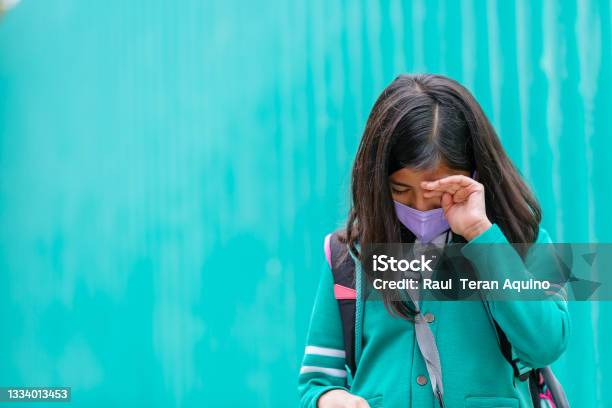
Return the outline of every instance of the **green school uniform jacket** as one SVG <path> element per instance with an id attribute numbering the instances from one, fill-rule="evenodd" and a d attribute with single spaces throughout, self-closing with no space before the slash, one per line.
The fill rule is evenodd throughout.
<path id="1" fill-rule="evenodd" d="M 513 369 L 502 354 L 491 318 L 495 319 L 510 341 L 514 355 L 524 367 L 544 367 L 554 362 L 566 348 L 570 331 L 570 321 L 566 299 L 558 295 L 551 295 L 551 300 L 527 301 L 499 301 L 487 300 L 482 301 L 441 301 L 423 300 L 421 308 L 435 336 L 441 361 L 445 406 L 449 408 L 469 407 L 478 408 L 495 407 L 518 408 L 532 407 L 527 382 L 522 382 L 513 375 Z M 333 277 L 329 265 L 325 262 L 311 317 L 306 346 L 298 381 L 301 407 L 316 408 L 318 399 L 324 392 L 337 388 L 344 389 L 367 400 L 371 407 L 437 407 L 425 364 L 416 341 L 414 323 L 389 314 L 381 301 L 360 301 L 361 267 L 356 261 L 357 294 L 355 339 L 356 372 L 347 376 L 341 319 L 333 288 Z M 547 260 L 528 252 L 524 262 L 509 246 L 497 245 L 484 252 L 476 243 L 508 243 L 498 225 L 494 225 L 462 248 L 462 253 L 477 269 L 482 279 L 498 279 L 501 283 L 507 277 L 528 280 L 531 276 L 526 270 L 533 265 Z M 541 228 L 537 243 L 551 243 L 549 235 Z M 350 390 L 347 378 L 351 378 Z"/>

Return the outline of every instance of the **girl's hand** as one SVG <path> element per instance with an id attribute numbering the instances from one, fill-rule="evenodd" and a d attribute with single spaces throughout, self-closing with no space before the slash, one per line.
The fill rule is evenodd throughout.
<path id="1" fill-rule="evenodd" d="M 453 175 L 429 182 L 422 182 L 421 186 L 425 191 L 423 195 L 427 198 L 432 197 L 441 197 L 441 204 L 448 222 L 453 232 L 462 236 L 469 241 L 488 229 L 492 225 L 487 217 L 485 203 L 484 186 L 475 180 L 466 176 L 460 175 Z"/>
<path id="2" fill-rule="evenodd" d="M 333 389 L 326 392 L 321 396 L 319 398 L 317 404 L 317 408 L 370 408 L 370 406 L 366 400 L 341 389 Z"/>

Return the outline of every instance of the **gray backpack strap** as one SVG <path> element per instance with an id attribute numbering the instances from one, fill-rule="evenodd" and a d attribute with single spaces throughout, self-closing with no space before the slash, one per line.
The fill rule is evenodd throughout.
<path id="1" fill-rule="evenodd" d="M 331 266 L 334 283 L 350 289 L 355 289 L 355 265 L 353 260 L 349 254 L 347 245 L 340 242 L 337 231 L 330 235 Z M 353 376 L 356 370 L 355 349 L 356 299 L 337 299 L 342 325 L 346 359 L 346 363 Z"/>
<path id="2" fill-rule="evenodd" d="M 542 375 L 544 379 L 546 385 L 550 390 L 557 408 L 569 408 L 570 406 L 567 398 L 563 388 L 550 367 L 545 367 L 538 370 Z"/>

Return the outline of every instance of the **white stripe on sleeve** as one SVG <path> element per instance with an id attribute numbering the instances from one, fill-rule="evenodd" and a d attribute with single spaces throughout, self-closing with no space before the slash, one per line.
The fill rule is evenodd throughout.
<path id="1" fill-rule="evenodd" d="M 323 367 L 313 366 L 301 366 L 300 374 L 310 373 L 314 372 L 318 372 L 326 374 L 331 376 L 343 378 L 347 376 L 347 374 L 345 370 L 336 369 Z"/>
<path id="2" fill-rule="evenodd" d="M 340 349 L 336 349 L 323 347 L 313 346 L 306 346 L 305 350 L 305 354 L 325 356 L 343 358 L 345 358 L 345 351 Z"/>

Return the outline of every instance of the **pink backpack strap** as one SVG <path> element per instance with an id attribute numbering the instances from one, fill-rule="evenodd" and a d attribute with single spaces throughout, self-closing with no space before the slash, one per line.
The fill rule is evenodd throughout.
<path id="1" fill-rule="evenodd" d="M 338 284 L 334 284 L 334 294 L 335 298 L 339 300 L 342 299 L 356 299 L 357 294 L 355 289 L 349 288 Z"/>
<path id="2" fill-rule="evenodd" d="M 339 300 L 344 299 L 356 299 L 356 290 L 339 284 L 334 284 L 334 297 Z M 332 234 L 328 234 L 325 238 L 324 243 L 324 251 L 328 264 L 332 269 L 331 238 Z"/>

